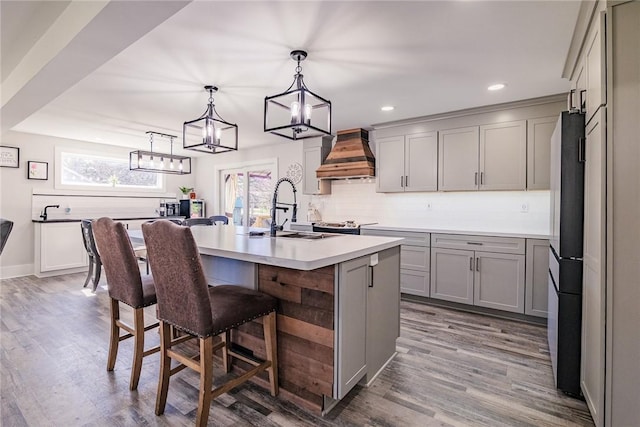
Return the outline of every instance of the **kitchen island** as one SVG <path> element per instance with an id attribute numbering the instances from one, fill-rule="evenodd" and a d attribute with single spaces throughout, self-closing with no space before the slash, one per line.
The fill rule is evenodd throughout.
<path id="1" fill-rule="evenodd" d="M 400 267 L 400 245 L 404 239 L 373 236 L 326 235 L 319 234 L 272 237 L 267 232 L 262 236 L 251 236 L 247 228 L 230 226 L 196 227 L 191 229 L 200 251 L 206 275 L 212 283 L 235 283 L 254 288 L 273 296 L 279 300 L 277 317 L 280 397 L 315 413 L 326 413 L 358 383 L 370 384 L 395 354 L 396 339 L 399 335 Z M 232 341 L 257 357 L 264 358 L 262 325 L 255 321 L 240 327 L 232 335 Z M 267 375 L 255 378 L 256 382 L 268 388 Z M 234 368 L 240 371 L 249 367 L 239 362 Z"/>

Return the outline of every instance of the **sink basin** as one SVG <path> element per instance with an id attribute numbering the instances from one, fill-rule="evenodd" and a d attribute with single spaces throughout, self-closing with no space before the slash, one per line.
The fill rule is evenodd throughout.
<path id="1" fill-rule="evenodd" d="M 315 233 L 293 232 L 278 232 L 275 237 L 289 238 L 293 238 L 307 240 L 317 240 L 322 239 L 339 236 L 339 234 L 323 233 Z"/>

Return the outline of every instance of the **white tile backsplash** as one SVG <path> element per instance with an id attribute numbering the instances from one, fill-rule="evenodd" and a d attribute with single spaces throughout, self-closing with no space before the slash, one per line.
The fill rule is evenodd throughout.
<path id="1" fill-rule="evenodd" d="M 320 212 L 324 221 L 354 220 L 361 223 L 377 223 L 398 226 L 431 227 L 472 230 L 549 234 L 549 191 L 456 192 L 380 193 L 375 192 L 375 182 L 368 183 L 355 180 L 341 181 L 332 181 L 332 194 L 327 196 L 314 196 L 312 200 Z"/>

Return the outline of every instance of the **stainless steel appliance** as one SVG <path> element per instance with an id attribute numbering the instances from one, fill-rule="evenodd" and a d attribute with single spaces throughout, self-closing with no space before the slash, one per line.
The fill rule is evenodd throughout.
<path id="1" fill-rule="evenodd" d="M 200 199 L 185 199 L 180 201 L 180 206 L 179 215 L 188 218 L 204 218 L 206 214 L 205 213 L 205 204 L 204 200 Z"/>
<path id="2" fill-rule="evenodd" d="M 312 224 L 312 228 L 313 232 L 334 233 L 360 235 L 360 226 L 365 224 L 359 224 L 354 221 L 346 221 L 344 222 L 320 222 Z"/>
<path id="3" fill-rule="evenodd" d="M 177 201 L 167 201 L 169 202 L 165 202 L 166 216 L 179 216 L 180 214 L 180 203 Z"/>
<path id="4" fill-rule="evenodd" d="M 582 267 L 583 247 L 585 120 L 584 114 L 571 112 L 562 112 L 551 139 L 550 197 L 551 229 L 549 262 L 548 301 L 548 340 L 554 375 L 557 388 L 569 395 L 580 396 L 581 325 L 582 321 Z"/>

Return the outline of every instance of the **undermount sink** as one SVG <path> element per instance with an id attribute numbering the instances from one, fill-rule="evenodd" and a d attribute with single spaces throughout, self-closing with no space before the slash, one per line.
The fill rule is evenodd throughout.
<path id="1" fill-rule="evenodd" d="M 276 237 L 293 238 L 307 240 L 316 240 L 339 236 L 339 234 L 323 233 L 312 233 L 290 232 L 277 232 Z"/>

